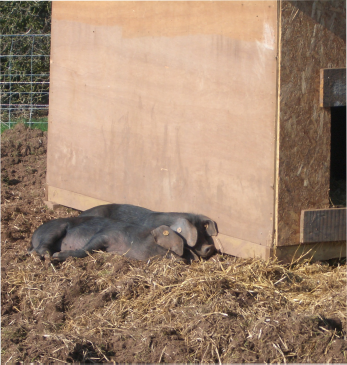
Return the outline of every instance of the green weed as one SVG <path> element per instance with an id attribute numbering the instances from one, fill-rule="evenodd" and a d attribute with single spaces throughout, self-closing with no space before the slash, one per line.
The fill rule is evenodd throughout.
<path id="1" fill-rule="evenodd" d="M 30 128 L 37 129 L 39 129 L 43 131 L 47 131 L 48 129 L 48 117 L 41 117 L 43 118 L 33 119 L 30 123 L 28 120 L 20 118 L 17 119 L 9 125 L 4 123 L 1 123 L 1 132 L 2 134 L 5 130 L 13 128 L 16 124 L 21 123 Z"/>

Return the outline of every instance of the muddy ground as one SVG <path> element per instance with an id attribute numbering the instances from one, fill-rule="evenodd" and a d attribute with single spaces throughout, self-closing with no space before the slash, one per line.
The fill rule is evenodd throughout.
<path id="1" fill-rule="evenodd" d="M 1 246 L 2 252 L 1 279 L 2 363 L 25 362 L 168 362 L 236 363 L 267 362 L 347 362 L 346 321 L 346 262 L 342 261 L 280 265 L 276 261 L 244 260 L 228 256 L 216 255 L 209 260 L 187 265 L 168 259 L 144 263 L 105 253 L 95 253 L 84 259 L 69 259 L 64 263 L 56 265 L 27 254 L 31 235 L 39 225 L 51 219 L 78 215 L 77 211 L 62 207 L 53 212 L 44 205 L 47 136 L 43 131 L 26 129 L 22 124 L 3 133 L 1 149 L 1 221 L 2 225 Z"/>

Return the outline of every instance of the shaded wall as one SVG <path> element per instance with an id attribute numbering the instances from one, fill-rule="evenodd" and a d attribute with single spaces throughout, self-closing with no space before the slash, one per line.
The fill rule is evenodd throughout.
<path id="1" fill-rule="evenodd" d="M 277 161 L 277 215 L 276 220 L 278 245 L 299 244 L 300 213 L 302 209 L 314 208 L 316 209 L 329 207 L 331 118 L 329 108 L 320 108 L 319 103 L 319 73 L 321 68 L 346 67 L 346 8 L 345 1 L 281 1 L 280 18 L 281 32 L 280 36 L 279 107 L 279 115 Z"/>

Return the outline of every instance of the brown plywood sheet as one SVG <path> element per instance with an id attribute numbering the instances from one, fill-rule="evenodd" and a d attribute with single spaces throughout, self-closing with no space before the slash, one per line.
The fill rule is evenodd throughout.
<path id="1" fill-rule="evenodd" d="M 134 1 L 130 4 L 126 1 L 117 1 L 116 5 L 109 1 L 88 1 L 88 4 L 81 5 L 79 1 L 69 1 L 67 2 L 57 2 L 54 6 L 54 20 L 59 20 L 76 22 L 96 26 L 117 27 L 121 28 L 123 38 L 167 37 L 171 38 L 189 35 L 215 35 L 219 34 L 231 39 L 253 42 L 264 42 L 264 34 L 263 29 L 259 29 L 259 25 L 263 26 L 263 22 L 273 21 L 274 7 L 275 1 L 262 1 L 231 2 L 225 1 L 218 4 L 214 2 L 198 1 Z M 270 27 L 267 35 L 269 44 L 272 45 L 271 24 L 267 23 Z"/>
<path id="2" fill-rule="evenodd" d="M 277 245 L 294 245 L 299 243 L 300 237 L 300 218 L 301 210 L 308 209 L 318 209 L 329 208 L 330 154 L 330 110 L 319 106 L 320 69 L 345 67 L 346 59 L 345 29 L 346 25 L 346 1 L 281 1 L 280 17 L 281 25 L 279 62 L 280 62 L 279 81 L 280 94 L 279 99 L 278 125 L 277 170 L 276 194 L 278 207 L 276 219 Z"/>
<path id="3" fill-rule="evenodd" d="M 50 103 L 47 183 L 51 186 L 105 201 L 134 204 L 161 211 L 187 211 L 205 214 L 217 221 L 221 233 L 260 245 L 272 245 L 274 198 L 274 160 L 276 99 L 276 59 L 277 1 L 248 2 L 57 2 L 53 4 Z"/>
<path id="4" fill-rule="evenodd" d="M 323 242 L 346 241 L 346 208 L 337 208 L 335 209 L 307 210 L 301 211 L 300 236 L 300 243 L 319 242 Z"/>
<path id="5" fill-rule="evenodd" d="M 346 106 L 346 68 L 337 68 L 333 69 L 320 69 L 320 107 L 327 107 Z"/>

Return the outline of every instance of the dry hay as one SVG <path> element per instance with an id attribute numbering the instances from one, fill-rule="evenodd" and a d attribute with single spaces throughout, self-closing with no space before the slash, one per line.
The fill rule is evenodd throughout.
<path id="1" fill-rule="evenodd" d="M 30 237 L 39 225 L 53 218 L 75 216 L 78 212 L 63 208 L 51 212 L 43 203 L 44 193 L 47 134 L 26 129 L 19 124 L 15 129 L 3 133 L 1 150 L 2 174 L 1 206 L 2 216 L 2 276 L 1 280 L 2 360 L 4 364 L 18 361 L 29 362 L 177 362 L 225 363 L 260 362 L 347 362 L 346 333 L 346 261 L 334 263 L 305 263 L 283 266 L 274 261 L 246 260 L 217 255 L 209 260 L 194 263 L 190 266 L 168 259 L 146 263 L 129 260 L 121 256 L 97 253 L 82 259 L 70 259 L 56 266 L 26 253 Z"/>
<path id="2" fill-rule="evenodd" d="M 24 254 L 18 258 L 19 265 L 15 265 L 5 274 L 8 287 L 3 292 L 8 304 L 3 309 L 4 316 L 15 313 L 11 324 L 5 322 L 6 330 L 1 333 L 5 342 L 14 337 L 19 338 L 17 349 L 11 348 L 12 360 L 68 361 L 119 362 L 202 362 L 206 363 L 231 362 L 341 362 L 346 360 L 346 343 L 344 339 L 346 319 L 346 273 L 344 265 L 331 266 L 320 263 L 312 264 L 306 263 L 289 266 L 279 265 L 276 261 L 246 260 L 218 255 L 208 261 L 202 261 L 188 266 L 176 261 L 167 259 L 144 263 L 130 260 L 120 256 L 102 253 L 96 253 L 84 259 L 71 258 L 58 266 Z M 6 351 L 2 358 L 8 359 L 10 354 Z"/>

